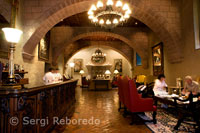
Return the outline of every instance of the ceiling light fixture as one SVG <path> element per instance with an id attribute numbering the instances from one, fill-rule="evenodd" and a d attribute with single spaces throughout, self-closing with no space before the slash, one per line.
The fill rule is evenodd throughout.
<path id="1" fill-rule="evenodd" d="M 119 25 L 122 25 L 127 22 L 128 18 L 129 19 L 132 12 L 130 9 L 128 4 L 127 3 L 123 4 L 121 0 L 119 0 L 115 2 L 112 1 L 114 0 L 107 0 L 107 2 L 105 3 L 101 0 L 99 0 L 94 6 L 94 3 L 91 7 L 88 12 L 88 17 L 91 21 L 93 23 L 96 25 L 100 25 L 100 26 L 105 28 L 107 29 L 111 29 Z"/>

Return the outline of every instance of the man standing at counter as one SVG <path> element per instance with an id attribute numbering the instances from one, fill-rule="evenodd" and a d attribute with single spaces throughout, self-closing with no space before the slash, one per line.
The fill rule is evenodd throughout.
<path id="1" fill-rule="evenodd" d="M 55 73 L 52 74 L 54 74 L 55 82 L 63 81 L 62 80 L 62 76 L 59 72 L 59 69 L 57 67 L 55 70 Z"/>
<path id="2" fill-rule="evenodd" d="M 53 75 L 54 71 L 53 68 L 49 68 L 49 72 L 48 72 L 44 75 L 43 80 L 45 83 L 45 84 L 49 84 L 54 83 L 55 79 L 54 74 Z"/>

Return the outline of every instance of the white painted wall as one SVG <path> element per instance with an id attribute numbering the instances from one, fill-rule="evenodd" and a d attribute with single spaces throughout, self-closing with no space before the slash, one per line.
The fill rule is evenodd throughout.
<path id="1" fill-rule="evenodd" d="M 102 50 L 102 52 L 107 54 L 106 60 L 105 64 L 112 64 L 111 71 L 112 75 L 114 71 L 114 59 L 122 59 L 122 66 L 123 70 L 122 75 L 129 75 L 127 76 L 132 77 L 131 66 L 131 65 L 125 57 L 124 57 L 119 53 L 113 50 L 108 48 L 100 47 L 100 50 Z M 83 69 L 85 73 L 84 76 L 86 76 L 88 75 L 88 71 L 86 67 L 87 64 L 92 64 L 91 59 L 92 54 L 94 53 L 97 48 L 98 47 L 90 47 L 85 49 L 84 49 L 80 51 L 71 57 L 65 65 L 65 66 L 67 69 L 66 71 L 65 69 L 65 74 L 69 74 L 70 76 L 71 72 L 70 70 L 69 63 L 70 63 L 74 61 L 74 59 L 83 59 Z M 79 83 L 78 83 L 80 86 L 80 79 L 81 77 L 79 73 L 74 73 L 74 78 L 79 79 Z"/>

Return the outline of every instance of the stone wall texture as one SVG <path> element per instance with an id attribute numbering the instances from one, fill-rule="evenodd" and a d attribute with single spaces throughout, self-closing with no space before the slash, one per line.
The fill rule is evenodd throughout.
<path id="1" fill-rule="evenodd" d="M 124 0 L 129 3 L 133 10 L 132 16 L 139 20 L 148 26 L 151 30 L 155 32 L 160 39 L 167 47 L 167 51 L 170 56 L 168 60 L 172 63 L 179 62 L 183 59 L 182 51 L 181 34 L 180 6 L 181 0 Z M 52 27 L 63 19 L 71 16 L 88 10 L 92 2 L 96 2 L 98 0 L 39 0 L 25 0 L 24 3 L 23 21 L 24 29 L 25 33 L 23 41 L 23 49 L 24 53 L 32 54 L 33 50 L 39 41 Z M 139 54 L 141 52 L 136 50 Z"/>
<path id="2" fill-rule="evenodd" d="M 9 22 L 10 22 L 11 10 L 11 4 L 7 1 L 9 0 L 0 0 L 0 14 Z"/>
<path id="3" fill-rule="evenodd" d="M 198 75 L 200 68 L 199 70 L 198 60 L 200 56 L 199 50 L 195 50 L 194 37 L 193 10 L 193 0 L 123 0 L 129 3 L 133 11 L 132 17 L 133 17 L 139 20 L 150 28 L 146 30 L 134 30 L 128 28 L 122 32 L 122 29 L 118 28 L 111 32 L 107 32 L 97 28 L 85 27 L 85 29 L 78 27 L 60 27 L 52 28 L 58 23 L 64 19 L 73 15 L 87 11 L 93 2 L 97 2 L 97 0 L 20 0 L 20 17 L 18 21 L 19 22 L 17 26 L 21 28 L 24 33 L 21 41 L 18 45 L 16 50 L 17 52 L 15 56 L 17 57 L 16 61 L 26 65 L 27 69 L 30 70 L 28 76 L 31 75 L 36 79 L 40 79 L 42 74 L 38 77 L 35 67 L 38 67 L 43 73 L 44 66 L 44 62 L 37 60 L 37 45 L 41 38 L 42 38 L 50 29 L 55 36 L 55 40 L 52 41 L 53 55 L 53 61 L 56 61 L 60 53 L 71 45 L 76 43 L 77 40 L 90 36 L 108 36 L 117 38 L 124 43 L 123 46 L 127 46 L 127 49 L 132 48 L 139 53 L 143 60 L 143 68 L 139 68 L 138 74 L 142 74 L 145 70 L 145 74 L 152 74 L 151 63 L 151 46 L 155 45 L 158 42 L 149 40 L 149 30 L 154 33 L 156 40 L 162 41 L 164 43 L 165 65 L 166 76 L 170 78 L 166 80 L 170 83 L 174 83 L 176 77 L 183 77 L 186 75 Z M 9 21 L 11 11 L 11 7 L 7 1 L 9 0 L 0 0 L 0 14 L 3 16 Z M 127 51 L 119 50 L 120 52 L 127 53 Z M 115 48 L 111 44 L 106 45 Z M 81 48 L 77 48 L 78 51 Z M 69 54 L 73 54 L 73 52 Z"/>

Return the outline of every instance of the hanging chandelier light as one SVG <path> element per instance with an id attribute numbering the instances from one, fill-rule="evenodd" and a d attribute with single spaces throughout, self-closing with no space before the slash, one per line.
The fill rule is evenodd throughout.
<path id="1" fill-rule="evenodd" d="M 102 0 L 99 0 L 96 5 L 94 3 L 91 7 L 88 12 L 88 17 L 91 21 L 93 23 L 96 25 L 100 25 L 100 26 L 105 28 L 107 29 L 111 29 L 119 25 L 124 25 L 122 24 L 126 23 L 130 16 L 130 14 L 133 12 L 130 9 L 128 4 L 127 3 L 123 4 L 121 0 L 116 1 L 115 3 L 111 0 L 107 0 L 106 4 L 105 2 L 104 4 Z"/>
<path id="2" fill-rule="evenodd" d="M 106 54 L 101 51 L 100 49 L 96 49 L 95 51 L 96 52 L 92 54 L 92 62 L 94 63 L 101 64 L 105 62 L 106 58 Z"/>

